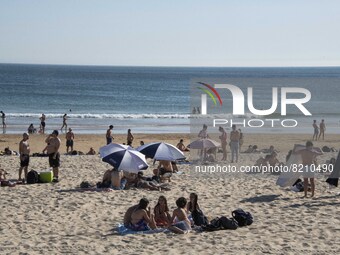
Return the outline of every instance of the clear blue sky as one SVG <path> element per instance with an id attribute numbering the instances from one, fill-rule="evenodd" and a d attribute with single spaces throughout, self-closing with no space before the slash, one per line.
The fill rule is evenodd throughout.
<path id="1" fill-rule="evenodd" d="M 209 0 L 203 1 L 195 0 L 42 0 L 0 0 L 0 63 L 39 63 L 62 64 L 102 65 L 182 66 L 340 66 L 340 1 L 336 0 L 232 0 Z"/>

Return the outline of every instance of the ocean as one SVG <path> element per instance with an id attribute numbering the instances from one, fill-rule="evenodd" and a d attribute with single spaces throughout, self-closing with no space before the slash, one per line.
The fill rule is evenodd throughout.
<path id="1" fill-rule="evenodd" d="M 211 81 L 217 79 L 229 82 L 246 81 L 239 86 L 244 89 L 255 81 L 254 97 L 259 107 L 267 107 L 271 97 L 264 98 L 258 95 L 267 93 L 268 87 L 275 84 L 281 86 L 285 84 L 308 88 L 311 92 L 312 98 L 308 104 L 308 108 L 314 116 L 306 117 L 296 116 L 299 120 L 299 128 L 294 130 L 274 129 L 256 129 L 256 132 L 312 132 L 311 121 L 325 119 L 328 133 L 339 133 L 340 107 L 339 99 L 340 91 L 340 68 L 335 67 L 325 68 L 203 68 L 190 67 L 131 67 L 109 66 L 74 66 L 52 65 L 0 64 L 0 110 L 5 111 L 7 126 L 6 133 L 21 133 L 27 130 L 28 124 L 33 123 L 35 127 L 39 127 L 39 118 L 43 112 L 47 116 L 46 123 L 46 130 L 60 129 L 62 122 L 62 116 L 65 112 L 69 116 L 68 125 L 77 133 L 104 133 L 110 124 L 114 125 L 114 133 L 126 133 L 127 128 L 131 128 L 133 133 L 190 133 L 190 120 L 198 116 L 192 114 L 192 101 L 190 89 L 194 81 L 201 80 Z M 256 116 L 247 115 L 247 118 L 255 118 Z M 252 128 L 247 132 L 254 132 Z"/>

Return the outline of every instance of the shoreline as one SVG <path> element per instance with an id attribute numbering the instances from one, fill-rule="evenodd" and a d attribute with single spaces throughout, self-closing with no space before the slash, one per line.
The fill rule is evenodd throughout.
<path id="1" fill-rule="evenodd" d="M 267 134 L 253 134 L 244 133 L 244 142 L 240 152 L 245 150 L 250 145 L 257 145 L 259 149 L 269 148 L 271 144 L 278 150 L 285 153 L 292 149 L 295 144 L 304 144 L 313 137 L 311 134 L 279 134 L 275 133 Z M 165 141 L 176 146 L 180 139 L 184 139 L 184 144 L 187 145 L 190 143 L 190 138 L 196 139 L 197 135 L 192 135 L 189 133 L 169 133 L 159 134 L 137 133 L 133 133 L 134 137 L 133 147 L 138 147 L 140 142 L 148 143 L 152 142 Z M 74 150 L 81 151 L 85 153 L 92 147 L 98 152 L 99 148 L 106 145 L 105 134 L 79 134 L 75 133 Z M 22 138 L 22 134 L 0 134 L 0 151 L 4 150 L 4 148 L 9 146 L 11 150 L 17 151 L 19 143 Z M 325 140 L 312 141 L 315 147 L 320 147 L 327 146 L 331 148 L 340 149 L 340 136 L 335 134 L 325 134 Z M 31 153 L 41 152 L 45 146 L 45 139 L 48 135 L 34 134 L 30 136 L 29 142 L 31 149 Z M 113 143 L 126 143 L 126 134 L 113 134 Z M 66 153 L 66 145 L 65 133 L 59 133 L 59 137 L 61 141 L 60 153 Z M 211 139 L 219 141 L 219 134 L 215 133 L 210 134 Z M 228 153 L 230 153 L 230 148 L 227 148 Z"/>

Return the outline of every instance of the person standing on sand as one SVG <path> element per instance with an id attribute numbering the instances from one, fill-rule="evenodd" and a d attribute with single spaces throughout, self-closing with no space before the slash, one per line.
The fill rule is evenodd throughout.
<path id="1" fill-rule="evenodd" d="M 66 148 L 68 154 L 69 151 L 70 146 L 71 148 L 71 152 L 73 151 L 74 139 L 74 133 L 73 133 L 71 128 L 69 128 L 69 130 L 66 134 Z"/>
<path id="2" fill-rule="evenodd" d="M 132 147 L 132 143 L 134 139 L 134 137 L 131 132 L 131 129 L 128 129 L 127 138 L 127 145 Z"/>
<path id="3" fill-rule="evenodd" d="M 22 174 L 22 170 L 24 170 L 24 178 L 25 182 L 27 180 L 27 176 L 29 163 L 29 159 L 30 149 L 28 141 L 29 137 L 30 136 L 26 133 L 23 134 L 23 139 L 20 141 L 19 146 L 20 160 L 19 177 L 19 181 L 23 179 L 21 178 Z"/>
<path id="4" fill-rule="evenodd" d="M 223 156 L 221 160 L 222 161 L 228 160 L 227 159 L 227 134 L 223 127 L 222 128 L 220 125 L 219 130 L 221 133 L 221 135 L 219 137 L 221 141 L 221 145 L 223 152 Z"/>
<path id="5" fill-rule="evenodd" d="M 61 141 L 60 140 L 58 137 L 58 133 L 59 134 L 57 130 L 55 130 L 46 138 L 45 142 L 47 143 L 46 149 L 49 156 L 49 164 L 53 169 L 53 182 L 58 182 L 60 162 L 60 157 L 59 150 Z"/>
<path id="6" fill-rule="evenodd" d="M 238 130 L 240 134 L 239 147 L 239 151 L 241 151 L 241 148 L 244 142 L 244 136 L 241 130 L 242 129 L 238 129 Z"/>
<path id="7" fill-rule="evenodd" d="M 314 178 L 316 169 L 316 165 L 314 163 L 318 155 L 322 155 L 323 153 L 314 149 L 313 148 L 313 144 L 311 141 L 307 141 L 306 144 L 306 148 L 298 151 L 293 151 L 294 154 L 298 154 L 301 155 L 302 161 L 302 163 L 304 167 L 303 175 L 304 181 L 304 195 L 305 199 L 307 197 L 308 185 L 308 179 L 310 180 L 311 186 L 311 190 L 312 194 L 311 197 L 314 197 L 315 191 L 315 185 Z"/>
<path id="8" fill-rule="evenodd" d="M 6 124 L 6 116 L 4 112 L 2 111 L 0 111 L 2 120 L 2 123 L 3 129 L 6 129 L 7 125 Z"/>
<path id="9" fill-rule="evenodd" d="M 318 124 L 317 126 L 316 120 L 313 120 L 313 127 L 314 129 L 313 140 L 317 140 L 318 139 L 319 129 Z"/>
<path id="10" fill-rule="evenodd" d="M 326 128 L 325 125 L 324 119 L 323 118 L 320 124 L 320 128 L 319 141 L 322 134 L 322 140 L 324 140 L 324 136 Z"/>
<path id="11" fill-rule="evenodd" d="M 43 115 L 39 118 L 41 123 L 40 124 L 40 128 L 39 133 L 40 133 L 44 134 L 45 132 L 45 128 L 46 124 L 45 122 L 46 118 L 45 114 L 41 114 Z"/>
<path id="12" fill-rule="evenodd" d="M 63 117 L 63 123 L 61 128 L 61 132 L 65 126 L 65 132 L 67 129 L 67 122 L 66 124 L 67 118 L 67 114 L 64 114 Z"/>
<path id="13" fill-rule="evenodd" d="M 238 162 L 239 147 L 240 135 L 239 131 L 237 130 L 236 129 L 236 124 L 232 125 L 232 130 L 230 134 L 230 145 L 231 149 L 232 159 L 231 163 Z"/>
<path id="14" fill-rule="evenodd" d="M 107 145 L 112 143 L 113 137 L 112 138 L 112 133 L 113 125 L 110 125 L 109 128 L 106 133 L 106 143 Z"/>

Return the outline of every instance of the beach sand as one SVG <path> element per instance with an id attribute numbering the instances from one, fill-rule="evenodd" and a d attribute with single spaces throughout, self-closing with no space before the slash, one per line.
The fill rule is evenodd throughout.
<path id="1" fill-rule="evenodd" d="M 99 182 L 108 166 L 97 156 L 67 156 L 61 155 L 60 183 L 52 184 L 18 185 L 12 188 L 1 186 L 0 249 L 1 254 L 25 253 L 30 254 L 58 254 L 62 253 L 75 254 L 213 254 L 326 254 L 340 252 L 340 238 L 339 189 L 329 190 L 325 182 L 325 176 L 317 176 L 316 187 L 316 198 L 301 199 L 303 193 L 297 193 L 275 186 L 277 176 L 270 174 L 198 174 L 193 172 L 188 165 L 178 165 L 181 174 L 175 174 L 171 183 L 171 191 L 162 191 L 130 190 L 106 192 L 79 191 L 77 188 L 82 181 Z M 124 214 L 127 208 L 137 203 L 141 197 L 146 197 L 151 201 L 150 206 L 154 207 L 160 194 L 167 197 L 170 210 L 175 209 L 175 201 L 179 196 L 189 197 L 190 192 L 196 192 L 199 197 L 199 202 L 204 212 L 210 219 L 222 215 L 230 217 L 233 209 L 241 208 L 252 213 L 255 222 L 250 226 L 231 230 L 212 232 L 192 233 L 181 235 L 160 233 L 156 234 L 120 235 L 115 231 L 117 224 L 122 223 Z M 304 144 L 310 135 L 246 135 L 243 149 L 250 144 L 256 144 L 260 149 L 267 148 L 272 144 L 280 151 L 278 158 L 283 161 L 288 151 L 296 143 Z M 105 135 L 76 135 L 75 149 L 85 152 L 92 146 L 97 150 L 105 141 Z M 181 137 L 188 143 L 188 135 L 174 134 L 150 135 L 135 134 L 136 144 L 141 140 L 148 142 L 162 140 L 176 145 Z M 9 178 L 17 178 L 19 159 L 15 156 L 0 156 L 0 166 L 10 173 Z M 8 146 L 17 151 L 20 135 L 0 135 L 0 150 Z M 326 140 L 315 142 L 315 146 L 321 147 L 325 145 L 340 149 L 340 137 L 335 135 L 327 135 Z M 44 135 L 34 135 L 30 137 L 31 152 L 41 152 L 44 147 Z M 41 171 L 48 169 L 48 158 L 31 158 L 30 169 Z M 253 165 L 260 154 L 241 154 L 239 165 Z M 318 161 L 322 163 L 338 154 L 332 151 L 321 156 Z M 117 135 L 114 142 L 124 143 L 127 136 Z M 146 175 L 150 175 L 153 168 L 151 160 Z M 61 152 L 65 152 L 65 140 L 63 136 Z"/>

